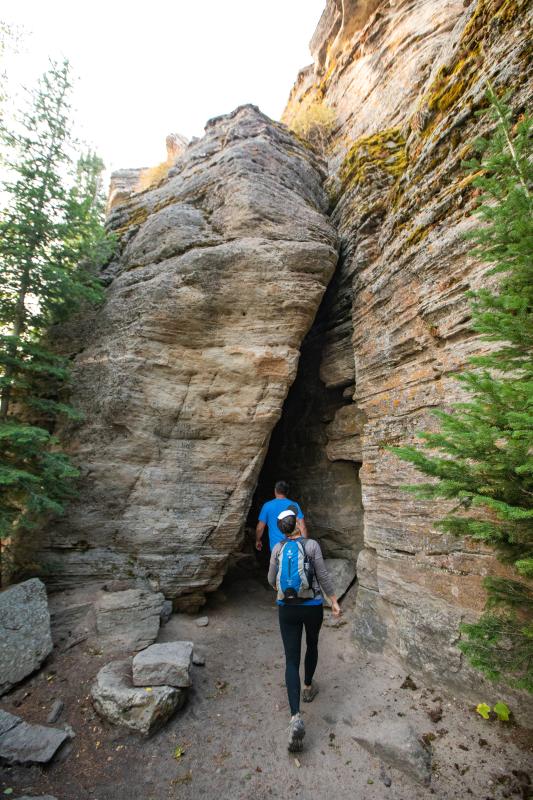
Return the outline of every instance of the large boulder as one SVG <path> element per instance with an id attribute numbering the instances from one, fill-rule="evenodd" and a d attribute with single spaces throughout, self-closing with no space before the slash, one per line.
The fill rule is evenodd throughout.
<path id="1" fill-rule="evenodd" d="M 39 725 L 33 725 L 24 721 L 19 717 L 0 710 L 0 761 L 21 764 L 45 764 L 50 761 L 64 742 L 70 737 L 66 731 Z"/>
<path id="2" fill-rule="evenodd" d="M 335 558 L 325 559 L 325 564 L 334 586 L 337 599 L 341 599 L 356 578 L 356 568 L 354 562 L 347 559 Z"/>
<path id="3" fill-rule="evenodd" d="M 151 734 L 161 727 L 184 703 L 186 696 L 186 690 L 167 686 L 157 686 L 135 687 L 132 681 L 132 659 L 126 659 L 105 665 L 99 672 L 91 690 L 92 702 L 99 715 L 110 722 L 147 735 Z"/>
<path id="4" fill-rule="evenodd" d="M 49 614 L 46 591 L 43 583 L 39 579 L 35 578 L 9 588 L 0 593 L 0 695 L 8 691 L 16 684 L 37 669 L 53 649 Z"/>
<path id="5" fill-rule="evenodd" d="M 109 650 L 121 650 L 134 651 L 143 649 L 153 643 L 157 637 L 160 625 L 160 617 L 165 597 L 160 593 L 155 593 L 139 589 L 130 589 L 125 591 L 111 592 L 104 592 L 98 599 L 95 605 L 97 633 L 102 644 Z"/>
<path id="6" fill-rule="evenodd" d="M 373 755 L 382 759 L 391 766 L 398 769 L 417 781 L 429 786 L 431 779 L 431 752 L 421 741 L 414 730 L 408 723 L 401 720 L 390 719 L 385 722 L 372 721 L 358 725 L 357 733 L 353 739 Z"/>
<path id="7" fill-rule="evenodd" d="M 157 644 L 151 646 L 136 655 L 133 659 L 133 685 L 138 686 L 171 686 L 185 689 L 191 685 L 190 670 L 192 659 L 193 643 L 189 641 L 176 641 Z"/>
<path id="8" fill-rule="evenodd" d="M 38 561 L 50 574 L 50 586 L 64 589 L 90 581 L 145 577 L 179 608 L 199 608 L 206 594 L 220 585 L 230 554 L 239 548 L 250 502 L 272 433 L 297 370 L 301 344 L 312 323 L 337 261 L 337 236 L 329 220 L 321 161 L 290 132 L 250 105 L 208 122 L 205 138 L 191 143 L 157 187 L 134 195 L 111 212 L 107 225 L 120 237 L 117 254 L 101 275 L 108 285 L 106 300 L 92 315 L 79 316 L 58 330 L 57 347 L 73 355 L 70 399 L 85 415 L 82 423 L 57 432 L 81 470 L 79 493 L 64 515 L 39 537 Z"/>

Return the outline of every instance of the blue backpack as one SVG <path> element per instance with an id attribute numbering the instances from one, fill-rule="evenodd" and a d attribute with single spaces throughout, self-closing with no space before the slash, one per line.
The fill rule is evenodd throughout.
<path id="1" fill-rule="evenodd" d="M 286 539 L 281 543 L 281 548 L 278 554 L 278 566 L 276 582 L 277 594 L 277 599 L 289 603 L 298 603 L 313 598 L 315 594 L 312 587 L 313 577 L 313 570 L 311 562 L 306 553 L 303 538 L 290 540 Z"/>

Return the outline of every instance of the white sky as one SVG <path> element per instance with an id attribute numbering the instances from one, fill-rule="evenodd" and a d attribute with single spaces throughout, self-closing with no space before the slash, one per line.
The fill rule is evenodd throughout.
<path id="1" fill-rule="evenodd" d="M 202 135 L 206 119 L 230 111 L 242 103 L 253 102 L 272 118 L 279 118 L 299 69 L 312 61 L 307 47 L 326 0 L 202 0 L 151 0 L 106 0 L 1 0 L 0 20 L 25 27 L 22 52 L 8 60 L 7 66 L 12 90 L 19 84 L 31 85 L 46 66 L 47 58 L 68 57 L 78 78 L 73 97 L 78 119 L 76 132 L 97 149 L 109 169 L 155 165 L 166 158 L 165 136 L 174 130 L 188 137 Z"/>

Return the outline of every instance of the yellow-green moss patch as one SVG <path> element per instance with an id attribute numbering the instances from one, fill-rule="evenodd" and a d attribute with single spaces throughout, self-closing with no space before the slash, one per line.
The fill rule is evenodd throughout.
<path id="1" fill-rule="evenodd" d="M 478 0 L 476 7 L 461 36 L 455 57 L 450 63 L 441 67 L 422 100 L 417 115 L 424 107 L 431 113 L 431 122 L 420 131 L 422 137 L 427 138 L 434 130 L 447 112 L 461 102 L 465 95 L 479 80 L 484 67 L 483 43 L 488 41 L 496 35 L 505 35 L 521 12 L 525 10 L 528 0 Z"/>
<path id="2" fill-rule="evenodd" d="M 339 171 L 339 178 L 344 189 L 355 184 L 362 184 L 372 177 L 376 170 L 384 172 L 395 178 L 401 177 L 407 167 L 407 156 L 405 140 L 399 128 L 391 128 L 379 132 L 371 136 L 361 137 L 352 144 L 345 157 Z"/>
<path id="3" fill-rule="evenodd" d="M 117 236 L 121 236 L 125 231 L 134 226 L 143 224 L 148 218 L 148 213 L 147 209 L 143 207 L 138 207 L 140 208 L 135 209 L 133 213 L 123 225 L 113 231 Z"/>

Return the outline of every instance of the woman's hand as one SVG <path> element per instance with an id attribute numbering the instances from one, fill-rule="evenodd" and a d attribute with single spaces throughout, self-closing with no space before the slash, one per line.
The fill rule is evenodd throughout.
<path id="1" fill-rule="evenodd" d="M 337 600 L 337 599 L 332 597 L 331 600 L 331 605 L 333 616 L 337 618 L 341 616 L 342 612 L 342 611 Z"/>

